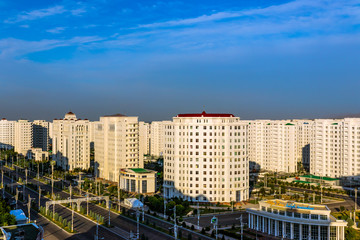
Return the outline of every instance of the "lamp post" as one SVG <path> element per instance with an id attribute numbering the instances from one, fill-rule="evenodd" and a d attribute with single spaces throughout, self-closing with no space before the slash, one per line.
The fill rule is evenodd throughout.
<path id="1" fill-rule="evenodd" d="M 54 165 L 56 164 L 54 160 L 52 161 L 51 161 L 52 175 L 52 179 L 51 177 L 52 183 L 52 195 L 51 195 L 54 200 L 54 190 L 53 192 L 54 184 L 54 180 L 53 176 L 54 170 Z"/>

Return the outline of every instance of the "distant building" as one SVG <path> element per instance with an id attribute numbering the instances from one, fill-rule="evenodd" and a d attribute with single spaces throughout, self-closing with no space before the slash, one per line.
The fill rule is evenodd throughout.
<path id="1" fill-rule="evenodd" d="M 255 120 L 251 121 L 243 121 L 248 123 L 248 157 L 251 169 L 255 168 L 269 171 L 290 173 L 297 172 L 299 161 L 303 164 L 305 168 L 309 169 L 310 151 L 310 143 L 312 120 Z"/>
<path id="2" fill-rule="evenodd" d="M 15 122 L 17 121 L 9 121 L 5 118 L 4 118 L 0 120 L 0 148 L 8 150 L 8 149 L 12 149 L 14 148 L 15 140 Z"/>
<path id="3" fill-rule="evenodd" d="M 249 166 L 247 158 L 247 125 L 238 118 L 231 114 L 210 114 L 203 112 L 198 114 L 179 114 L 170 122 L 164 124 L 165 133 L 164 166 L 164 194 L 166 198 L 178 197 L 188 200 L 207 202 L 220 202 L 243 201 L 249 199 Z"/>
<path id="4" fill-rule="evenodd" d="M 65 170 L 74 170 L 75 168 L 86 169 L 90 168 L 90 153 L 89 130 L 89 120 L 85 119 L 84 120 L 78 119 L 74 113 L 68 112 L 63 119 L 53 119 L 53 160 L 55 160 L 58 166 Z"/>
<path id="5" fill-rule="evenodd" d="M 49 131 L 50 127 L 50 123 L 44 120 L 34 120 L 33 123 L 32 128 L 33 126 L 33 147 L 36 148 L 41 148 L 43 152 L 44 151 L 48 151 L 49 149 L 49 144 L 50 138 Z"/>
<path id="6" fill-rule="evenodd" d="M 149 155 L 150 153 L 150 125 L 151 124 L 140 121 L 139 124 L 139 146 L 140 156 L 145 155 Z"/>
<path id="7" fill-rule="evenodd" d="M 27 153 L 29 149 L 30 150 L 33 145 L 33 134 L 32 123 L 27 120 L 18 120 L 15 124 L 15 135 L 14 150 L 20 154 L 24 155 L 24 157 Z"/>
<path id="8" fill-rule="evenodd" d="M 42 148 L 32 148 L 28 151 L 27 156 L 30 159 L 34 159 L 36 161 L 44 161 L 49 160 L 49 152 L 47 151 L 43 151 Z"/>
<path id="9" fill-rule="evenodd" d="M 347 222 L 343 220 L 338 220 L 331 215 L 331 211 L 326 205 L 320 205 L 300 203 L 289 201 L 279 200 L 266 200 L 259 202 L 259 208 L 247 208 L 248 218 L 248 226 L 249 228 L 263 233 L 285 239 L 314 239 L 345 240 L 345 227 L 347 226 Z"/>
<path id="10" fill-rule="evenodd" d="M 313 134 L 311 138 L 311 156 L 310 173 L 319 176 L 325 176 L 334 178 L 338 178 L 340 177 L 355 180 L 360 180 L 360 118 L 346 118 L 344 119 L 315 119 L 313 129 Z"/>
<path id="11" fill-rule="evenodd" d="M 95 124 L 95 162 L 99 177 L 110 181 L 117 182 L 119 181 L 119 177 L 120 169 L 125 168 L 142 168 L 143 166 L 142 158 L 139 157 L 139 130 L 138 117 L 130 117 L 119 114 L 111 115 L 100 117 L 100 121 Z"/>
<path id="12" fill-rule="evenodd" d="M 154 156 L 162 156 L 164 151 L 164 146 L 165 134 L 164 124 L 168 121 L 152 121 L 150 127 L 150 154 Z"/>

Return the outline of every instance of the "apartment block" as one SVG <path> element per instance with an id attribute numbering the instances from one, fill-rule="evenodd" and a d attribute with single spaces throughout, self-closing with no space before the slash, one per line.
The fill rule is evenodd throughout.
<path id="1" fill-rule="evenodd" d="M 42 151 L 47 151 L 49 150 L 50 138 L 49 131 L 50 127 L 50 123 L 44 120 L 34 120 L 33 123 L 32 128 L 33 126 L 32 132 L 33 130 L 33 147 L 42 149 Z"/>
<path id="2" fill-rule="evenodd" d="M 167 122 L 165 121 L 153 121 L 152 123 L 151 121 L 150 134 L 150 154 L 154 156 L 163 156 L 164 148 L 164 140 L 165 134 L 164 124 Z"/>
<path id="3" fill-rule="evenodd" d="M 139 124 L 139 146 L 140 156 L 146 155 L 150 154 L 150 124 L 145 122 L 140 121 Z"/>
<path id="4" fill-rule="evenodd" d="M 138 117 L 131 117 L 120 114 L 114 114 L 116 115 L 111 115 L 100 117 L 100 121 L 95 123 L 95 157 L 96 167 L 98 171 L 99 177 L 114 182 L 118 182 L 121 168 L 143 168 L 143 163 L 139 157 L 139 128 Z"/>
<path id="5" fill-rule="evenodd" d="M 8 150 L 8 149 L 12 149 L 14 148 L 15 140 L 15 121 L 9 121 L 5 118 L 2 118 L 0 121 L 0 148 Z"/>
<path id="6" fill-rule="evenodd" d="M 33 138 L 32 123 L 27 120 L 18 120 L 15 124 L 15 133 L 14 150 L 20 154 L 24 155 L 24 157 L 31 148 L 32 148 L 33 144 Z"/>
<path id="7" fill-rule="evenodd" d="M 247 130 L 248 124 L 240 121 L 240 118 L 230 114 L 210 114 L 203 112 L 198 114 L 180 114 L 173 118 L 173 121 L 164 123 L 165 133 L 164 166 L 164 193 L 166 198 L 179 197 L 188 200 L 207 202 L 226 202 L 247 200 L 249 196 L 249 167 L 247 157 Z"/>
<path id="8" fill-rule="evenodd" d="M 53 160 L 55 160 L 58 166 L 65 170 L 74 170 L 75 168 L 86 169 L 90 168 L 90 161 L 89 120 L 85 119 L 78 119 L 74 113 L 68 112 L 63 119 L 53 119 Z"/>
<path id="9" fill-rule="evenodd" d="M 311 156 L 310 173 L 319 176 L 326 176 L 336 178 L 343 177 L 356 180 L 360 180 L 360 118 L 347 118 L 343 119 L 315 119 L 313 129 L 313 134 L 311 140 Z"/>

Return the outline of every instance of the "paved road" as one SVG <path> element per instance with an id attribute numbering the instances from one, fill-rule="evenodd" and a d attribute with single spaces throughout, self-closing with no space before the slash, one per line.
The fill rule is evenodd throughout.
<path id="1" fill-rule="evenodd" d="M 247 214 L 244 212 L 236 212 L 230 213 L 232 212 L 224 214 L 205 215 L 201 215 L 200 218 L 200 226 L 203 227 L 212 227 L 211 220 L 215 215 L 218 219 L 218 222 L 219 226 L 223 227 L 228 226 L 232 226 L 233 224 L 238 225 L 240 225 L 240 221 L 236 219 L 239 218 L 242 214 L 243 216 L 243 223 L 247 223 Z M 194 225 L 197 226 L 197 217 L 187 217 L 189 218 L 184 218 L 185 221 Z"/>
<path id="2" fill-rule="evenodd" d="M 130 221 L 130 220 L 111 212 L 111 224 L 116 227 L 110 229 L 110 230 L 120 234 L 123 237 L 125 232 L 128 233 L 131 231 L 135 233 L 137 230 L 136 222 Z M 161 239 L 173 239 L 173 237 L 144 225 L 141 225 L 139 231 L 140 229 L 140 235 L 144 234 L 150 239 L 158 240 Z M 94 204 L 89 204 L 89 210 L 104 216 L 106 222 L 108 218 L 108 211 Z M 47 185 L 32 178 L 28 177 L 28 183 L 31 183 L 35 185 L 40 185 L 41 189 L 46 191 L 51 192 L 51 186 Z M 63 217 L 70 218 L 71 211 L 59 205 L 56 205 L 56 213 L 59 210 Z M 62 198 L 66 199 L 71 195 L 58 189 L 54 188 L 54 193 Z M 79 222 L 77 231 L 81 232 L 80 236 L 85 232 L 93 230 L 84 226 Z M 46 201 L 49 201 L 44 199 L 44 203 L 42 199 L 40 203 L 44 206 Z M 77 218 L 86 218 L 77 214 Z M 81 205 L 86 208 L 86 201 Z M 19 174 L 20 177 L 24 177 L 20 171 Z M 76 226 L 75 220 L 73 225 Z M 120 239 L 118 238 L 109 238 L 112 239 Z M 17 173 L 12 172 L 13 175 Z"/>
<path id="3" fill-rule="evenodd" d="M 67 236 L 60 236 L 59 240 L 60 239 L 69 239 L 86 240 L 93 239 L 96 232 L 96 224 L 88 219 L 76 213 L 74 215 L 74 229 L 77 233 Z M 127 239 L 114 233 L 115 231 L 109 230 L 101 226 L 99 229 L 99 236 L 105 239 Z M 68 209 L 60 205 L 56 205 L 56 212 L 64 219 L 71 221 L 71 211 Z M 35 192 L 28 189 L 26 189 L 26 195 L 30 194 L 30 197 L 35 199 L 36 205 L 38 202 L 38 193 Z M 49 200 L 41 196 L 40 202 L 42 206 L 45 206 L 45 202 Z M 4 177 L 4 183 L 10 183 L 11 179 L 7 177 Z M 46 232 L 49 232 L 49 234 L 58 232 L 54 229 L 56 228 L 52 228 Z M 30 217 L 32 220 L 37 219 L 38 216 L 35 215 Z M 32 179 L 28 179 L 29 182 L 33 181 Z M 58 239 L 57 237 L 54 239 Z"/>
<path id="4" fill-rule="evenodd" d="M 323 203 L 325 204 L 333 211 L 340 211 L 340 206 L 344 206 L 345 208 L 349 210 L 354 209 L 355 205 L 355 200 L 354 196 L 344 195 L 337 194 L 333 193 L 326 193 L 328 192 L 322 194 L 325 196 L 328 196 L 343 199 L 344 201 L 345 202 L 337 203 Z M 310 194 L 311 194 L 314 192 L 318 195 L 319 193 L 318 191 L 313 191 L 312 189 L 307 189 L 292 187 L 288 186 L 285 188 L 292 190 L 301 192 L 305 192 L 304 191 Z M 357 209 L 359 209 L 360 199 L 360 194 L 359 197 L 357 199 Z M 278 187 L 278 185 L 275 186 Z"/>
<path id="5" fill-rule="evenodd" d="M 128 232 L 136 232 L 136 222 L 130 220 L 118 214 L 111 212 L 110 218 L 111 220 L 111 225 L 115 226 L 115 230 L 121 230 Z M 150 239 L 158 240 L 161 239 L 175 239 L 167 234 L 158 231 L 145 225 L 140 224 L 140 235 L 144 234 Z M 146 214 L 145 217 L 145 221 L 148 221 L 150 224 L 155 223 L 156 227 L 161 227 L 164 229 L 168 229 L 174 226 L 170 223 Z M 212 239 L 202 235 L 185 228 L 179 227 L 179 231 L 181 231 L 183 237 L 187 237 L 190 234 L 194 240 L 201 239 Z M 101 207 L 97 205 L 93 204 L 89 204 L 89 209 L 105 217 L 106 222 L 108 218 L 108 211 Z M 34 178 L 28 177 L 28 181 L 36 185 L 40 185 L 42 189 L 51 192 L 51 186 L 50 186 L 38 181 Z M 68 198 L 69 194 L 59 189 L 54 188 L 54 193 L 59 194 L 61 198 Z M 24 177 L 23 173 L 19 171 L 18 175 Z M 86 201 L 81 205 L 86 208 Z M 73 190 L 76 191 L 76 189 Z"/>

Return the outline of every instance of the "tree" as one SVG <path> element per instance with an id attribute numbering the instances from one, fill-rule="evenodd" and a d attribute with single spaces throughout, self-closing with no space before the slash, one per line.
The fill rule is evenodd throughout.
<path id="1" fill-rule="evenodd" d="M 345 207 L 341 205 L 340 207 L 340 211 L 343 212 L 344 212 L 345 208 Z"/>

